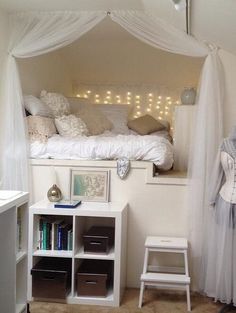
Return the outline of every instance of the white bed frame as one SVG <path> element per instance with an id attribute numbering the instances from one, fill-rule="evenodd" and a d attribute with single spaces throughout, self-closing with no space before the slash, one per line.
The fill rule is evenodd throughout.
<path id="1" fill-rule="evenodd" d="M 31 202 L 39 201 L 45 198 L 48 190 L 51 185 L 56 182 L 61 189 L 64 196 L 69 198 L 69 180 L 70 168 L 83 169 L 110 169 L 110 201 L 125 201 L 129 203 L 128 217 L 127 268 L 127 287 L 139 287 L 144 255 L 144 243 L 146 236 L 150 235 L 183 237 L 187 237 L 187 219 L 186 192 L 187 179 L 184 173 L 170 172 L 157 176 L 153 176 L 153 163 L 142 161 L 132 161 L 130 173 L 124 181 L 118 177 L 116 167 L 116 161 L 90 161 L 68 160 L 42 159 L 31 159 L 30 164 L 32 171 L 32 188 L 31 193 L 32 197 Z M 182 260 L 177 258 L 171 266 L 177 267 L 182 265 Z M 166 265 L 167 260 L 164 260 Z"/>

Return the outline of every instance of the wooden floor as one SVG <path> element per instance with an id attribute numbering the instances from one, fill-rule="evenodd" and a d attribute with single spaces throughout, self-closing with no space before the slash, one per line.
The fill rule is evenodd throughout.
<path id="1" fill-rule="evenodd" d="M 137 313 L 141 312 L 148 313 L 174 313 L 187 312 L 186 302 L 186 298 L 185 294 L 179 293 L 177 294 L 173 292 L 162 292 L 159 290 L 146 290 L 144 296 L 144 303 L 142 309 L 138 308 L 139 289 L 127 289 L 124 296 L 120 307 L 118 308 L 103 307 L 99 306 L 77 305 L 70 305 L 66 304 L 34 302 L 30 304 L 30 313 L 101 313 Z M 191 295 L 192 309 L 192 313 L 218 313 L 223 304 L 219 303 L 215 303 L 212 299 L 196 294 Z"/>

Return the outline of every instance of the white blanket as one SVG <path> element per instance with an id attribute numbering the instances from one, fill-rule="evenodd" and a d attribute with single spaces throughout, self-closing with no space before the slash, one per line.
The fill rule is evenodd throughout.
<path id="1" fill-rule="evenodd" d="M 55 135 L 48 139 L 47 143 L 35 142 L 31 143 L 31 158 L 42 158 L 65 159 L 80 159 L 104 160 L 117 159 L 121 157 L 125 157 L 131 160 L 141 160 L 153 162 L 159 169 L 168 170 L 173 166 L 173 146 L 166 138 L 155 135 L 140 136 L 132 135 L 113 135 L 103 134 L 105 135 L 85 137 L 85 136 L 72 138 L 68 138 Z"/>

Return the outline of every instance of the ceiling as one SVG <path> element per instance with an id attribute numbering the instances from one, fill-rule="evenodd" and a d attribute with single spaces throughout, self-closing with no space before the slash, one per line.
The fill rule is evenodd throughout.
<path id="1" fill-rule="evenodd" d="M 164 19 L 180 29 L 185 29 L 185 16 L 184 12 L 179 12 L 175 11 L 171 0 L 49 0 L 51 1 L 45 0 L 0 0 L 0 8 L 10 11 L 47 10 L 108 10 L 150 10 L 155 15 Z M 191 0 L 192 13 L 191 14 L 191 32 L 195 37 L 215 43 L 220 47 L 232 53 L 236 54 L 236 0 Z M 97 35 L 102 36 L 102 29 Z"/>

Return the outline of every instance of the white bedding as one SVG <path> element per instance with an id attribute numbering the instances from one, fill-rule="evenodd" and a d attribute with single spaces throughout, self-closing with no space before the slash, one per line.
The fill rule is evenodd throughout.
<path id="1" fill-rule="evenodd" d="M 149 135 L 145 136 L 129 135 L 115 135 L 111 133 L 106 133 L 102 135 L 86 137 L 84 136 L 72 138 L 68 138 L 57 135 L 52 136 L 46 143 L 34 142 L 30 145 L 31 158 L 42 158 L 65 159 L 83 159 L 102 160 L 117 159 L 121 157 L 126 157 L 131 160 L 141 160 L 153 162 L 159 169 L 168 170 L 173 166 L 173 145 L 162 135 Z"/>

